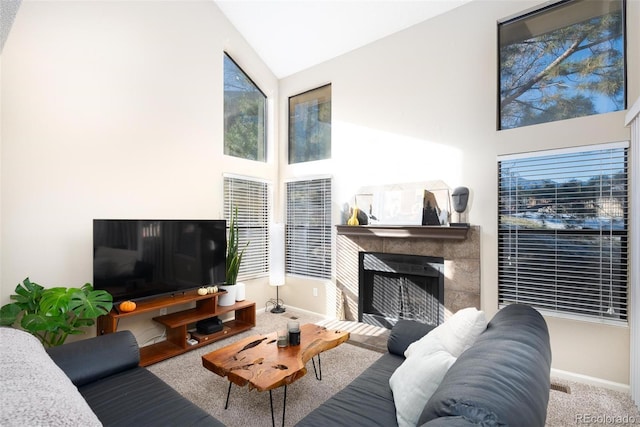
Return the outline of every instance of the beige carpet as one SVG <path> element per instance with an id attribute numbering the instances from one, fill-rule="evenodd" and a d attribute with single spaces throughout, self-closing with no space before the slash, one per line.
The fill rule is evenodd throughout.
<path id="1" fill-rule="evenodd" d="M 257 315 L 257 326 L 249 331 L 153 365 L 148 368 L 191 401 L 211 414 L 229 427 L 264 426 L 271 426 L 271 415 L 268 392 L 249 391 L 247 387 L 232 386 L 228 410 L 223 409 L 229 382 L 204 368 L 201 361 L 201 356 L 238 339 L 253 335 L 272 332 L 285 328 L 287 321 L 296 318 L 302 323 L 315 323 L 323 318 L 297 313 L 288 308 L 284 314 L 265 313 Z M 292 426 L 327 399 L 348 384 L 377 359 L 382 354 L 360 347 L 346 343 L 321 354 L 322 381 L 316 380 L 312 365 L 308 363 L 309 372 L 299 380 L 287 387 L 286 426 Z M 282 419 L 283 388 L 273 390 L 273 399 L 276 421 L 276 425 L 281 425 Z"/>
<path id="2" fill-rule="evenodd" d="M 552 383 L 569 389 L 570 393 L 556 390 L 551 390 L 548 409 L 546 425 L 550 427 L 585 426 L 640 425 L 640 413 L 628 394 L 584 384 L 552 378 Z"/>
<path id="3" fill-rule="evenodd" d="M 252 330 L 151 366 L 149 369 L 193 402 L 230 427 L 261 426 L 271 425 L 271 416 L 268 393 L 232 386 L 229 407 L 226 411 L 224 405 L 229 382 L 202 367 L 201 356 L 238 339 L 257 334 L 271 332 L 285 327 L 287 321 L 294 317 L 302 323 L 320 323 L 332 326 L 321 318 L 287 309 L 283 314 L 264 313 L 257 316 L 257 326 Z M 339 324 L 340 327 L 351 331 L 354 345 L 344 344 L 322 354 L 323 380 L 317 382 L 310 364 L 308 374 L 288 387 L 285 425 L 292 426 L 321 403 L 348 384 L 379 357 L 385 335 L 376 328 Z M 640 425 L 640 413 L 627 394 L 582 384 L 553 379 L 553 383 L 571 392 L 551 390 L 547 421 L 547 427 L 579 426 Z M 281 424 L 283 394 L 282 388 L 272 391 L 277 426 Z"/>

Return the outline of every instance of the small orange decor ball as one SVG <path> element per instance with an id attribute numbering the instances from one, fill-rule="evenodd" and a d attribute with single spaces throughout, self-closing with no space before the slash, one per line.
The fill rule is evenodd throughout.
<path id="1" fill-rule="evenodd" d="M 125 301 L 121 303 L 120 303 L 119 307 L 120 311 L 125 312 L 130 312 L 135 310 L 136 308 L 136 303 L 132 301 Z"/>

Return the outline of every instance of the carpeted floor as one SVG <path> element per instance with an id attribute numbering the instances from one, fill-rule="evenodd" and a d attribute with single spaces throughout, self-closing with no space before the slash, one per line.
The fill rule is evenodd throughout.
<path id="1" fill-rule="evenodd" d="M 202 367 L 201 356 L 238 339 L 253 335 L 272 332 L 285 327 L 287 321 L 293 318 L 303 323 L 318 323 L 329 327 L 350 330 L 352 337 L 349 343 L 341 345 L 322 354 L 323 380 L 318 382 L 313 374 L 312 367 L 307 367 L 312 371 L 287 388 L 286 425 L 291 426 L 324 401 L 348 384 L 379 357 L 385 346 L 386 334 L 374 328 L 327 323 L 320 317 L 289 309 L 283 314 L 262 313 L 257 316 L 257 324 L 255 328 L 237 336 L 209 345 L 149 367 L 149 369 L 193 402 L 230 427 L 267 426 L 271 424 L 271 414 L 268 393 L 232 386 L 229 407 L 226 411 L 224 405 L 229 382 Z M 553 383 L 570 392 L 551 390 L 547 418 L 547 427 L 557 427 L 575 425 L 594 426 L 640 424 L 640 413 L 627 394 L 577 383 L 553 379 Z M 277 425 L 281 425 L 283 389 L 273 390 L 273 401 Z"/>
<path id="2" fill-rule="evenodd" d="M 177 357 L 150 366 L 149 370 L 157 375 L 187 398 L 211 414 L 229 427 L 264 426 L 271 426 L 271 414 L 268 392 L 249 391 L 247 387 L 232 386 L 228 410 L 223 409 L 229 382 L 204 368 L 201 361 L 201 356 L 238 339 L 262 333 L 268 333 L 285 328 L 288 321 L 295 317 L 302 323 L 315 323 L 323 318 L 298 313 L 288 308 L 284 314 L 265 313 L 257 315 L 257 326 L 251 330 L 228 339 L 198 349 Z M 381 354 L 358 346 L 346 343 L 321 354 L 322 381 L 317 381 L 310 363 L 308 367 L 310 372 L 299 380 L 287 387 L 286 426 L 293 425 L 323 402 L 348 384 L 373 362 L 379 358 Z M 281 425 L 283 397 L 283 388 L 273 390 L 273 400 L 276 424 Z"/>
<path id="3" fill-rule="evenodd" d="M 568 388 L 569 393 L 552 389 L 550 393 L 546 425 L 550 427 L 581 426 L 596 426 L 629 425 L 640 424 L 640 413 L 628 394 L 580 383 L 552 378 L 552 384 L 560 385 L 560 388 Z"/>

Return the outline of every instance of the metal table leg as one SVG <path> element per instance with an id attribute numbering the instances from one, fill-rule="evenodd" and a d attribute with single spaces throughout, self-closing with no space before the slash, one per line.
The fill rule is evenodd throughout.
<path id="1" fill-rule="evenodd" d="M 286 408 L 287 385 L 285 383 L 284 390 L 283 408 L 282 423 L 282 427 L 284 427 L 285 422 Z M 271 409 L 272 427 L 275 427 L 275 421 L 273 405 L 272 392 L 272 390 L 269 390 L 270 405 Z"/>
<path id="2" fill-rule="evenodd" d="M 317 355 L 318 361 L 318 368 L 316 371 L 316 365 L 313 357 L 312 356 L 312 361 L 315 375 L 317 380 L 322 380 L 322 374 L 321 363 L 320 354 Z"/>
<path id="3" fill-rule="evenodd" d="M 229 381 L 228 393 L 227 394 L 225 406 L 225 411 L 228 407 L 229 399 L 232 383 L 233 382 Z"/>

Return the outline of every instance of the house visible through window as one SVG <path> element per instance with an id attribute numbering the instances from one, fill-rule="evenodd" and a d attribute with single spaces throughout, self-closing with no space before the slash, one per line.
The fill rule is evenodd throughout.
<path id="1" fill-rule="evenodd" d="M 251 160 L 266 161 L 266 96 L 233 60 L 225 52 L 224 59 L 224 154 Z"/>
<path id="2" fill-rule="evenodd" d="M 266 276 L 268 272 L 269 246 L 268 242 L 270 213 L 271 209 L 269 184 L 263 181 L 242 177 L 224 176 L 224 218 L 227 222 L 228 228 L 233 213 L 237 207 L 238 217 L 237 221 L 239 228 L 239 248 L 246 248 L 239 271 L 238 280 L 244 280 Z"/>
<path id="3" fill-rule="evenodd" d="M 289 98 L 289 164 L 327 159 L 331 157 L 331 85 L 324 86 Z"/>
<path id="4" fill-rule="evenodd" d="M 563 315 L 617 322 L 627 322 L 627 279 L 628 275 L 627 214 L 628 210 L 627 173 L 628 143 L 621 143 L 580 149 L 559 150 L 528 155 L 504 156 L 499 159 L 499 225 L 498 234 L 499 304 L 524 303 L 545 311 Z"/>
<path id="5" fill-rule="evenodd" d="M 523 126 L 622 110 L 626 109 L 625 68 L 625 0 L 571 0 L 562 1 L 537 11 L 500 23 L 498 27 L 499 47 L 499 129 L 508 129 Z"/>
<path id="6" fill-rule="evenodd" d="M 286 273 L 310 277 L 327 279 L 331 278 L 331 255 L 332 233 L 331 211 L 332 193 L 330 178 L 314 179 L 288 182 L 286 186 L 286 224 L 285 228 L 286 250 L 285 254 L 286 266 Z"/>

